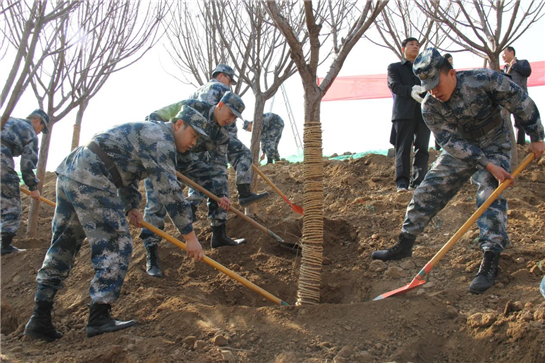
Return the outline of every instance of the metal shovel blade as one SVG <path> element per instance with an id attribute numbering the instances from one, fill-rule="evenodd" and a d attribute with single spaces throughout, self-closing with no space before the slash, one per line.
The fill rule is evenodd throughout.
<path id="1" fill-rule="evenodd" d="M 403 294 L 416 288 L 426 283 L 426 281 L 424 280 L 419 280 L 415 278 L 413 281 L 405 286 L 380 295 L 373 299 L 373 301 L 381 300 L 392 296 Z"/>

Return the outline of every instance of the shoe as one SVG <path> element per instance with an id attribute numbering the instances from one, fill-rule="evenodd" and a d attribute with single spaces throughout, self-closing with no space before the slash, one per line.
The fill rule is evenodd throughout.
<path id="1" fill-rule="evenodd" d="M 89 319 L 86 328 L 87 337 L 91 337 L 108 332 L 114 332 L 128 328 L 137 324 L 136 320 L 120 321 L 114 319 L 110 317 L 111 304 L 97 304 L 93 303 L 89 305 L 90 311 Z"/>
<path id="2" fill-rule="evenodd" d="M 148 275 L 159 278 L 163 276 L 163 274 L 159 266 L 158 246 L 156 245 L 152 245 L 154 246 L 147 247 L 146 250 L 147 254 L 146 265 L 146 270 L 148 274 Z"/>
<path id="3" fill-rule="evenodd" d="M 485 251 L 483 257 L 479 270 L 476 276 L 471 283 L 469 287 L 470 292 L 474 294 L 481 294 L 494 285 L 498 272 L 500 253 L 492 251 Z"/>
<path id="4" fill-rule="evenodd" d="M 409 192 L 409 190 L 407 186 L 408 185 L 402 184 L 398 186 L 397 187 L 397 193 L 402 193 Z"/>
<path id="5" fill-rule="evenodd" d="M 262 200 L 268 197 L 270 193 L 266 192 L 261 194 L 256 194 L 251 192 L 250 188 L 250 184 L 237 184 L 237 189 L 239 193 L 239 203 L 241 207 L 245 207 L 252 204 Z"/>
<path id="6" fill-rule="evenodd" d="M 237 246 L 247 243 L 246 239 L 243 238 L 234 240 L 230 238 L 226 235 L 225 228 L 226 230 L 226 224 L 223 224 L 219 226 L 212 226 L 213 232 L 211 242 L 211 248 L 216 248 L 224 246 Z"/>
<path id="7" fill-rule="evenodd" d="M 52 323 L 51 314 L 53 303 L 54 302 L 38 301 L 35 304 L 34 312 L 24 329 L 24 335 L 50 342 L 58 339 L 63 336 L 60 332 L 56 330 Z"/>
<path id="8" fill-rule="evenodd" d="M 27 251 L 24 249 L 19 249 L 11 244 L 13 239 L 16 235 L 12 233 L 2 233 L 1 235 L 2 237 L 0 251 L 0 255 L 5 255 L 18 252 L 22 252 Z"/>
<path id="9" fill-rule="evenodd" d="M 378 259 L 383 261 L 394 260 L 399 260 L 408 257 L 412 257 L 412 248 L 416 238 L 402 236 L 400 235 L 398 243 L 389 249 L 376 251 L 372 253 L 372 259 L 374 260 Z"/>

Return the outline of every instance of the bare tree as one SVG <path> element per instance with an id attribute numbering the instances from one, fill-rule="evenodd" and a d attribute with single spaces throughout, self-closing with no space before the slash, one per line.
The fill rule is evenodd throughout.
<path id="1" fill-rule="evenodd" d="M 4 42 L 8 43 L 17 50 L 12 66 L 0 95 L 0 108 L 7 101 L 6 107 L 2 113 L 1 120 L 1 127 L 3 128 L 34 74 L 48 56 L 62 50 L 54 48 L 57 43 L 42 43 L 43 47 L 36 51 L 40 39 L 45 29 L 50 28 L 50 24 L 56 20 L 66 18 L 79 4 L 79 0 L 58 1 L 51 11 L 47 12 L 47 0 L 35 0 L 30 8 L 26 1 L 7 0 L 0 2 L 0 13 L 5 21 L 4 26 L 0 28 L 2 32 L 2 48 L 6 53 L 8 46 L 4 47 Z M 53 38 L 60 29 L 54 28 L 50 32 Z"/>
<path id="2" fill-rule="evenodd" d="M 157 42 L 159 26 L 167 10 L 166 4 L 158 2 L 148 4 L 146 9 L 141 9 L 141 1 L 127 0 L 120 2 L 111 2 L 107 0 L 95 1 L 88 0 L 82 3 L 75 17 L 58 19 L 51 34 L 57 34 L 53 39 L 49 37 L 50 33 L 45 33 L 39 42 L 42 49 L 52 42 L 57 42 L 56 47 L 63 50 L 51 55 L 38 69 L 31 82 L 32 88 L 40 106 L 47 112 L 50 118 L 50 133 L 42 136 L 37 173 L 39 179 L 44 180 L 50 141 L 54 125 L 74 109 L 78 107 L 74 136 L 79 142 L 79 130 L 84 112 L 90 101 L 102 87 L 113 72 L 126 68 L 141 58 Z M 36 235 L 38 215 L 38 203 L 32 200 L 28 221 L 27 234 L 31 237 Z M 78 39 L 76 46 L 70 48 L 65 45 L 71 43 Z M 42 182 L 38 186 L 41 191 Z"/>
<path id="3" fill-rule="evenodd" d="M 365 38 L 369 39 L 373 44 L 392 50 L 400 60 L 404 57 L 401 50 L 402 46 L 401 42 L 405 39 L 411 37 L 417 38 L 424 49 L 430 44 L 439 48 L 446 38 L 446 34 L 441 30 L 441 26 L 431 17 L 422 12 L 414 0 L 393 0 L 383 10 L 375 22 L 376 29 L 381 41 L 375 40 L 366 33 Z M 450 4 L 444 4 L 448 8 Z"/>
<path id="4" fill-rule="evenodd" d="M 291 49 L 291 56 L 295 63 L 301 77 L 304 90 L 304 111 L 305 115 L 304 148 L 305 159 L 304 164 L 304 208 L 305 212 L 303 226 L 303 252 L 298 291 L 297 304 L 316 304 L 320 302 L 321 269 L 323 254 L 323 174 L 321 126 L 320 117 L 320 102 L 340 71 L 346 58 L 354 46 L 372 24 L 376 18 L 387 4 L 387 1 L 370 1 L 363 2 L 342 0 L 338 1 L 329 0 L 316 2 L 306 1 L 302 2 L 286 1 L 282 2 L 266 1 L 271 16 L 285 38 Z M 331 40 L 334 57 L 321 84 L 317 85 L 317 73 L 320 60 L 320 53 L 323 43 L 319 38 L 324 34 L 331 34 Z M 299 38 L 291 15 L 294 6 L 303 6 L 308 37 L 308 43 Z M 307 54 L 304 50 L 305 46 L 310 50 Z"/>
<path id="5" fill-rule="evenodd" d="M 527 29 L 544 15 L 543 10 L 545 6 L 545 2 L 539 1 L 501 0 L 503 1 L 491 0 L 470 1 L 466 0 L 456 0 L 451 3 L 439 1 L 417 1 L 418 7 L 429 17 L 442 26 L 447 28 L 445 32 L 446 36 L 463 50 L 469 51 L 484 59 L 485 67 L 488 63 L 491 69 L 499 71 L 500 54 L 507 46 L 518 40 Z"/>
<path id="6" fill-rule="evenodd" d="M 71 146 L 71 151 L 79 145 L 80 131 L 84 113 L 90 101 L 100 90 L 109 78 L 112 73 L 122 70 L 138 61 L 158 42 L 162 35 L 159 26 L 164 19 L 169 8 L 166 2 L 147 3 L 147 7 L 143 10 L 141 1 L 128 0 L 122 1 L 87 1 L 80 8 L 76 15 L 78 19 L 77 23 L 84 40 L 76 50 L 75 65 L 72 73 L 67 75 L 68 80 L 78 107 Z"/>

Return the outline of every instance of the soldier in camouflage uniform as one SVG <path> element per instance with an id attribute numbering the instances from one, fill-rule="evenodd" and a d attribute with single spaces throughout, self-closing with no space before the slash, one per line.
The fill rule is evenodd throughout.
<path id="1" fill-rule="evenodd" d="M 126 216 L 131 224 L 138 226 L 143 216 L 137 209 L 142 199 L 137 187 L 142 178 L 149 177 L 156 193 L 186 242 L 188 256 L 198 261 L 203 258 L 202 248 L 193 230 L 190 204 L 184 200 L 181 186 L 177 180 L 175 166 L 177 154 L 185 152 L 195 145 L 198 137 L 208 137 L 203 129 L 206 121 L 199 113 L 189 107 L 183 107 L 171 123 L 153 122 L 142 122 L 126 123 L 95 135 L 87 146 L 79 146 L 57 168 L 56 208 L 53 223 L 52 244 L 37 275 L 38 288 L 35 297 L 36 304 L 33 314 L 25 328 L 24 334 L 48 341 L 63 337 L 51 323 L 51 311 L 55 295 L 69 274 L 83 241 L 86 236 L 91 247 L 91 261 L 96 272 L 89 288 L 91 299 L 89 320 L 86 329 L 88 337 L 119 330 L 135 325 L 135 321 L 115 321 L 110 315 L 111 304 L 118 300 L 131 257 L 132 243 Z"/>
<path id="2" fill-rule="evenodd" d="M 240 145 L 239 141 L 237 137 L 238 130 L 235 121 L 226 127 L 230 134 L 233 141 L 228 143 L 227 157 L 229 162 L 236 171 L 236 178 L 235 182 L 239 196 L 239 204 L 244 207 L 268 197 L 268 193 L 255 194 L 251 192 L 250 186 L 252 175 L 251 165 L 252 161 L 251 151 L 243 144 L 243 148 L 242 152 L 238 149 Z M 212 73 L 212 79 L 207 83 L 196 90 L 189 98 L 199 100 L 214 105 L 218 103 L 225 93 L 231 90 L 230 85 L 237 85 L 233 69 L 227 65 L 220 63 Z M 204 197 L 200 192 L 192 190 L 190 192 L 194 205 L 198 205 Z"/>
<path id="3" fill-rule="evenodd" d="M 260 160 L 263 160 L 267 155 L 267 164 L 271 164 L 275 161 L 280 161 L 280 156 L 278 150 L 278 146 L 281 138 L 284 126 L 284 122 L 280 116 L 274 113 L 264 113 L 262 121 L 261 141 L 262 155 Z M 252 132 L 253 122 L 249 121 L 244 121 L 243 129 L 250 132 Z"/>
<path id="4" fill-rule="evenodd" d="M 42 109 L 36 109 L 25 119 L 9 118 L 1 134 L 1 198 L 0 202 L 1 218 L 0 222 L 1 238 L 1 255 L 24 251 L 13 246 L 12 241 L 16 235 L 20 224 L 21 208 L 19 177 L 15 170 L 14 157 L 21 156 L 20 163 L 20 169 L 23 180 L 31 192 L 30 196 L 37 201 L 41 198 L 38 186 L 39 181 L 34 172 L 38 159 L 38 140 L 37 136 L 40 132 L 49 133 L 49 117 Z"/>
<path id="5" fill-rule="evenodd" d="M 510 173 L 510 151 L 512 147 L 508 122 L 501 118 L 501 106 L 516 115 L 520 121 L 520 125 L 531 138 L 529 149 L 539 158 L 545 150 L 544 131 L 536 105 L 521 88 L 497 72 L 487 69 L 455 72 L 450 64 L 432 47 L 417 56 L 413 66 L 414 74 L 419 77 L 424 88 L 428 93 L 422 103 L 423 118 L 443 150 L 414 194 L 406 212 L 398 243 L 390 249 L 372 252 L 372 259 L 395 260 L 412 256 L 412 248 L 416 238 L 424 229 L 429 222 L 448 202 L 470 178 L 477 187 L 476 206 L 481 206 L 502 181 L 513 178 Z M 469 288 L 472 293 L 481 294 L 494 284 L 497 274 L 500 254 L 509 242 L 506 231 L 507 217 L 507 201 L 500 195 L 477 221 L 480 231 L 479 242 L 484 256 L 478 272 Z"/>
<path id="6" fill-rule="evenodd" d="M 222 199 L 222 204 L 218 206 L 217 202 L 211 199 L 208 200 L 208 218 L 210 219 L 213 232 L 210 247 L 215 248 L 222 246 L 236 246 L 246 243 L 245 239 L 233 240 L 226 235 L 227 210 L 230 206 L 228 185 L 227 162 L 226 156 L 229 144 L 235 154 L 244 153 L 246 148 L 238 139 L 232 139 L 226 127 L 240 117 L 245 107 L 241 97 L 231 92 L 226 92 L 217 105 L 213 105 L 193 99 L 181 101 L 158 110 L 149 115 L 148 119 L 163 121 L 169 120 L 179 109 L 185 105 L 193 108 L 207 119 L 205 130 L 209 136 L 209 140 L 201 140 L 197 146 L 188 153 L 178 156 L 177 170 L 217 196 Z M 163 207 L 154 195 L 153 186 L 146 181 L 147 202 L 144 216 L 144 220 L 159 228 L 163 228 L 166 214 Z M 141 236 L 148 252 L 147 268 L 148 274 L 158 277 L 163 276 L 158 264 L 157 244 L 161 239 L 146 229 L 142 229 Z M 192 194 L 188 199 L 193 203 Z M 192 208 L 196 209 L 192 203 Z"/>

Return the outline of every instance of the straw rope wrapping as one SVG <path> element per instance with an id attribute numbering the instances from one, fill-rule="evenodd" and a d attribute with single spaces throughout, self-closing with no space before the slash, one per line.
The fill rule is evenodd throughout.
<path id="1" fill-rule="evenodd" d="M 323 172 L 322 149 L 322 134 L 320 122 L 309 122 L 305 124 L 304 139 L 304 205 L 305 215 L 304 213 L 302 248 L 302 257 L 298 287 L 298 292 L 297 305 L 312 304 L 318 304 L 320 300 L 321 275 L 323 251 Z"/>

